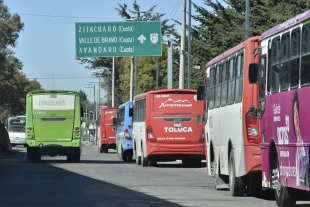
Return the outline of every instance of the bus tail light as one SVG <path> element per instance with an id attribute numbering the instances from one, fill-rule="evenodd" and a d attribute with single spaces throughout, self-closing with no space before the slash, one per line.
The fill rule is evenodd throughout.
<path id="1" fill-rule="evenodd" d="M 75 138 L 79 138 L 80 134 L 80 128 L 78 127 L 74 127 L 74 133 L 73 131 L 74 137 Z"/>
<path id="2" fill-rule="evenodd" d="M 202 130 L 200 137 L 199 142 L 204 142 L 205 137 L 204 132 L 204 130 Z"/>
<path id="3" fill-rule="evenodd" d="M 259 144 L 259 142 L 258 129 L 257 122 L 258 124 L 257 116 L 253 115 L 252 115 L 248 112 L 246 115 L 245 119 L 246 121 L 247 134 L 247 138 L 248 142 L 252 143 Z"/>
<path id="4" fill-rule="evenodd" d="M 149 126 L 147 129 L 147 137 L 148 141 L 156 141 L 155 136 L 153 132 L 152 127 Z"/>
<path id="5" fill-rule="evenodd" d="M 27 133 L 29 138 L 34 138 L 33 127 L 27 127 Z"/>
<path id="6" fill-rule="evenodd" d="M 105 131 L 101 131 L 101 138 L 105 138 L 106 136 L 106 132 Z"/>
<path id="7" fill-rule="evenodd" d="M 124 132 L 124 136 L 126 140 L 132 140 L 132 139 L 128 130 L 127 128 Z"/>

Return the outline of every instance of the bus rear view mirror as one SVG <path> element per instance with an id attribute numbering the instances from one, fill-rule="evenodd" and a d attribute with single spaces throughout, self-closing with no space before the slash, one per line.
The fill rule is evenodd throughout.
<path id="1" fill-rule="evenodd" d="M 258 75 L 259 65 L 256 63 L 251 63 L 249 66 L 249 83 L 254 84 L 258 83 Z"/>
<path id="2" fill-rule="evenodd" d="M 133 115 L 133 108 L 129 108 L 129 117 L 132 117 Z"/>
<path id="3" fill-rule="evenodd" d="M 81 107 L 80 112 L 81 115 L 79 116 L 83 117 L 84 114 L 83 107 Z"/>
<path id="4" fill-rule="evenodd" d="M 196 96 L 197 94 L 197 100 L 203 100 L 204 95 L 204 91 L 205 87 L 203 86 L 199 86 L 197 90 Z"/>
<path id="5" fill-rule="evenodd" d="M 115 117 L 113 117 L 113 122 L 112 126 L 116 126 L 117 118 Z"/>

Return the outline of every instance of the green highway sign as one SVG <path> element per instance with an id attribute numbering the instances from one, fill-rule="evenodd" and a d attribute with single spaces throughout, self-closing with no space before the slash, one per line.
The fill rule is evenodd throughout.
<path id="1" fill-rule="evenodd" d="M 161 23 L 158 21 L 125 21 L 123 22 L 90 22 L 77 23 L 75 24 L 76 48 L 76 58 L 101 57 L 113 57 L 136 56 L 162 56 Z"/>

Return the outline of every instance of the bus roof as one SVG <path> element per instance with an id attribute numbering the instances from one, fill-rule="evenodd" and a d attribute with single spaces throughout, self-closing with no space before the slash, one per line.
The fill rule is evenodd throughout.
<path id="1" fill-rule="evenodd" d="M 36 91 L 32 91 L 27 94 L 45 94 L 56 93 L 60 93 L 75 94 L 73 95 L 79 94 L 78 92 L 70 90 L 34 90 Z"/>
<path id="2" fill-rule="evenodd" d="M 255 41 L 259 40 L 260 37 L 258 36 L 254 36 L 256 37 L 252 37 L 245 41 L 237 45 L 223 53 L 214 58 L 207 63 L 206 68 L 207 68 L 216 63 L 217 62 L 221 61 L 221 60 L 226 58 L 242 49 L 245 46 L 246 42 L 251 41 Z"/>
<path id="3" fill-rule="evenodd" d="M 121 108 L 128 104 L 131 104 L 132 102 L 133 101 L 128 101 L 120 105 L 119 106 L 118 108 Z"/>
<path id="4" fill-rule="evenodd" d="M 272 28 L 266 31 L 262 34 L 262 39 L 264 39 L 268 37 L 278 33 L 288 28 L 292 27 L 297 24 L 298 24 L 304 20 L 310 18 L 310 10 L 307 11 L 296 16 L 280 24 L 279 24 Z"/>
<path id="5" fill-rule="evenodd" d="M 196 93 L 196 90 L 190 89 L 160 89 L 158 90 L 153 90 L 140 94 L 139 94 L 133 97 L 135 98 L 133 98 L 134 100 L 137 99 L 142 98 L 146 96 L 148 95 L 146 94 L 153 94 L 168 93 L 179 91 L 187 92 L 191 92 Z"/>

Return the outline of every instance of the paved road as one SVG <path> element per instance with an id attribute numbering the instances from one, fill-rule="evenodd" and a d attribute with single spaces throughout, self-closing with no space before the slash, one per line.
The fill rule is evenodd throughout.
<path id="1" fill-rule="evenodd" d="M 276 206 L 275 202 L 270 195 L 266 195 L 261 198 L 246 197 L 231 197 L 228 191 L 218 191 L 214 190 L 213 179 L 207 175 L 205 167 L 197 168 L 184 168 L 180 162 L 161 163 L 156 167 L 144 167 L 138 166 L 133 162 L 127 163 L 120 161 L 114 150 L 110 150 L 108 154 L 99 154 L 96 147 L 83 147 L 83 154 L 81 158 L 81 163 L 67 163 L 65 157 L 43 157 L 42 162 L 35 164 L 26 163 L 26 155 L 25 148 L 17 147 L 5 158 L 0 158 L 0 207 L 23 206 L 28 207 L 32 206 L 37 207 L 43 206 L 54 207 L 62 206 L 67 207 L 97 207 L 101 206 L 108 207 L 178 207 L 182 206 L 195 207 L 215 206 L 216 207 L 231 207 L 248 206 L 263 207 Z M 309 202 L 301 202 L 298 206 L 303 207 L 308 206 Z"/>

